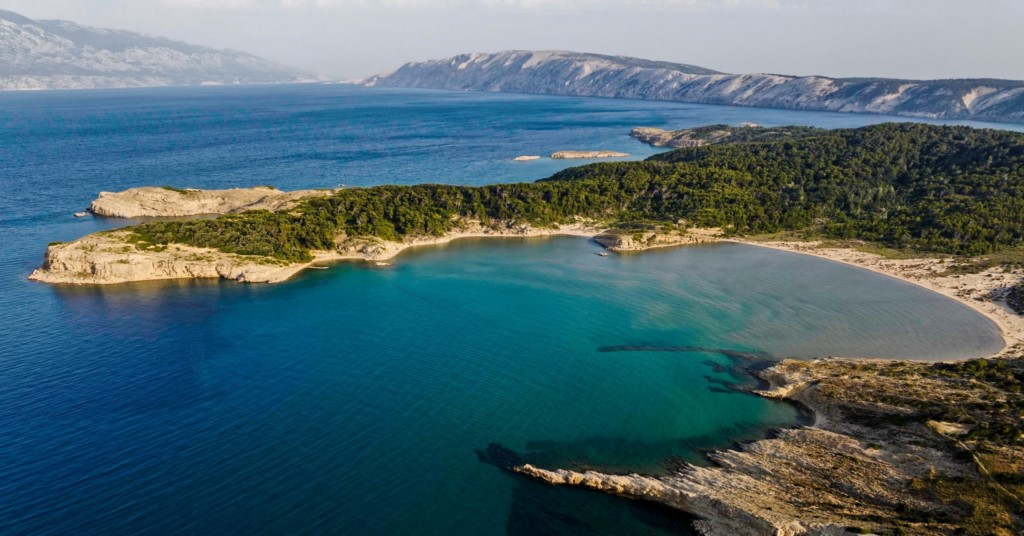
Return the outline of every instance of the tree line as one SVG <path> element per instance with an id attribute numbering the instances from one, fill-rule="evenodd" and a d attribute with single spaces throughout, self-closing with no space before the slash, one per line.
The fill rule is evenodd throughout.
<path id="1" fill-rule="evenodd" d="M 311 249 L 331 249 L 341 236 L 399 240 L 406 236 L 441 235 L 456 228 L 461 220 L 471 217 L 488 225 L 526 224 L 547 226 L 570 222 L 580 217 L 611 224 L 683 222 L 692 227 L 721 227 L 729 234 L 755 234 L 797 230 L 828 238 L 862 239 L 901 249 L 975 256 L 1021 245 L 1024 240 L 1024 134 L 955 126 L 898 123 L 849 129 L 811 131 L 795 126 L 799 136 L 777 141 L 745 141 L 670 151 L 641 162 L 602 163 L 572 168 L 535 183 L 497 184 L 477 187 L 434 184 L 343 189 L 329 196 L 310 199 L 289 210 L 280 212 L 254 211 L 207 220 L 149 222 L 132 228 L 137 241 L 153 245 L 178 243 L 293 261 L 309 261 Z"/>

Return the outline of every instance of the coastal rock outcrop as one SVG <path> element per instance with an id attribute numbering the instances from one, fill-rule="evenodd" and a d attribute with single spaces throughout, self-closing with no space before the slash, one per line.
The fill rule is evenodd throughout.
<path id="1" fill-rule="evenodd" d="M 91 203 L 89 210 L 97 215 L 122 218 L 155 217 L 177 217 L 212 214 L 223 214 L 248 210 L 264 210 L 275 211 L 289 208 L 299 201 L 311 197 L 329 195 L 331 190 L 304 190 L 285 192 L 269 187 L 261 187 L 214 190 L 182 189 L 167 187 L 146 187 L 134 188 L 119 192 L 100 192 L 98 198 Z"/>
<path id="2" fill-rule="evenodd" d="M 135 241 L 130 230 L 107 231 L 91 234 L 71 242 L 50 244 L 46 251 L 43 265 L 32 272 L 28 278 L 41 282 L 62 284 L 100 285 L 152 280 L 218 278 L 250 283 L 275 283 L 284 281 L 316 263 L 345 259 L 361 261 L 382 262 L 393 258 L 406 249 L 419 246 L 439 245 L 461 238 L 512 237 L 533 237 L 559 235 L 592 236 L 602 231 L 586 222 L 547 227 L 535 227 L 523 224 L 484 225 L 477 221 L 464 221 L 458 230 L 439 236 L 408 237 L 399 242 L 370 237 L 337 236 L 335 249 L 328 251 L 314 251 L 311 262 L 286 262 L 272 257 L 226 253 L 215 249 L 194 247 L 179 244 L 155 245 Z"/>
<path id="3" fill-rule="evenodd" d="M 799 402 L 816 414 L 814 426 L 779 431 L 776 436 L 708 454 L 712 467 L 686 465 L 666 476 L 621 475 L 540 468 L 526 463 L 510 467 L 512 471 L 549 484 L 584 487 L 630 498 L 657 502 L 701 517 L 695 528 L 704 535 L 837 535 L 863 531 L 879 534 L 1011 534 L 1020 524 L 1019 509 L 1024 503 L 1015 493 L 1024 457 L 1014 427 L 1021 415 L 1010 409 L 1024 403 L 1020 390 L 1024 375 L 1024 360 L 978 360 L 962 364 L 939 364 L 853 359 L 833 359 L 810 361 L 785 360 L 758 373 L 771 386 L 757 394 Z M 966 437 L 972 423 L 982 423 L 986 430 L 1001 430 L 1009 424 L 1007 431 Z"/>
<path id="4" fill-rule="evenodd" d="M 737 127 L 726 125 L 711 125 L 678 130 L 668 130 L 650 127 L 637 127 L 632 129 L 630 136 L 656 147 L 669 147 L 673 148 L 696 147 L 725 143 L 762 142 L 785 140 L 792 140 L 822 132 L 822 130 L 817 128 L 788 126 L 782 127 L 763 127 L 753 124 L 744 124 Z"/>
<path id="5" fill-rule="evenodd" d="M 267 257 L 235 255 L 212 249 L 175 245 L 160 247 L 140 248 L 131 242 L 130 232 L 125 231 L 111 231 L 92 234 L 72 242 L 52 244 L 47 248 L 43 265 L 30 274 L 29 279 L 50 283 L 67 284 L 111 284 L 140 281 L 189 278 L 221 278 L 244 282 L 262 282 L 271 283 L 286 280 L 311 263 L 288 263 Z M 331 254 L 322 254 L 321 259 L 331 258 Z"/>
<path id="6" fill-rule="evenodd" d="M 1024 81 L 978 79 L 921 81 L 872 78 L 838 78 L 768 74 L 728 74 L 696 66 L 626 57 L 561 51 L 515 51 L 464 54 L 448 58 L 408 63 L 394 71 L 371 77 L 361 82 L 365 86 L 379 86 L 625 98 L 788 109 L 888 114 L 913 117 L 1018 122 L 1024 121 Z"/>
<path id="7" fill-rule="evenodd" d="M 559 151 L 551 154 L 551 159 L 583 159 L 606 158 L 611 158 L 626 157 L 631 156 L 627 153 L 614 151 L 600 150 L 595 150 L 591 151 Z"/>
<path id="8" fill-rule="evenodd" d="M 609 250 L 618 252 L 641 251 L 664 247 L 705 244 L 718 242 L 719 229 L 696 229 L 688 231 L 644 230 L 639 231 L 621 230 L 607 231 L 595 236 L 594 240 Z"/>

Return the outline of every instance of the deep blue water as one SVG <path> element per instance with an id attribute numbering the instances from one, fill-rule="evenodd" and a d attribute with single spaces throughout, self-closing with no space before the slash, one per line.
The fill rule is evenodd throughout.
<path id="1" fill-rule="evenodd" d="M 905 283 L 827 261 L 740 245 L 687 248 L 601 258 L 585 239 L 472 240 L 405 253 L 387 270 L 345 263 L 273 286 L 210 282 L 165 282 L 94 288 L 53 287 L 26 281 L 50 241 L 67 240 L 126 221 L 71 217 L 101 191 L 156 184 L 208 188 L 272 184 L 282 189 L 421 182 L 469 184 L 538 179 L 577 162 L 512 163 L 511 157 L 567 149 L 613 149 L 643 157 L 655 151 L 627 137 L 633 125 L 680 127 L 726 122 L 858 126 L 892 118 L 631 101 L 317 86 L 0 93 L 0 502 L 0 533 L 426 533 L 430 534 L 667 533 L 685 531 L 686 520 L 671 513 L 577 490 L 551 489 L 514 477 L 478 460 L 477 451 L 497 442 L 540 464 L 660 473 L 680 458 L 700 463 L 700 450 L 724 446 L 797 421 L 795 408 L 728 390 L 733 362 L 716 348 L 777 356 L 855 355 L 930 358 L 985 354 L 1000 346 L 995 326 L 961 305 Z M 604 346 L 706 347 L 702 352 L 605 352 Z"/>

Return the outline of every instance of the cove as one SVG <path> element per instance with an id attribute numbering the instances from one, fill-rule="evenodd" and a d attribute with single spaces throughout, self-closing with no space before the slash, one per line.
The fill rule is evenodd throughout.
<path id="1" fill-rule="evenodd" d="M 797 422 L 796 408 L 728 389 L 733 361 L 721 353 L 672 351 L 684 346 L 799 357 L 844 354 L 921 358 L 984 354 L 1001 343 L 994 325 L 968 308 L 923 289 L 859 269 L 799 255 L 734 244 L 651 251 L 640 255 L 597 257 L 598 245 L 581 238 L 468 240 L 408 251 L 386 269 L 345 262 L 277 286 L 208 282 L 169 282 L 97 288 L 53 288 L 62 309 L 61 330 L 47 334 L 47 356 L 5 380 L 0 426 L 18 433 L 0 452 L 7 500 L 0 511 L 6 530 L 163 530 L 273 532 L 328 531 L 508 533 L 529 528 L 599 526 L 604 533 L 675 531 L 686 523 L 675 514 L 575 490 L 543 490 L 479 461 L 477 451 L 494 442 L 552 465 L 662 474 L 680 460 L 700 462 L 702 449 L 721 448 Z M 607 351 L 614 346 L 646 346 L 647 351 Z M 59 389 L 38 389 L 39 382 L 61 385 Z"/>

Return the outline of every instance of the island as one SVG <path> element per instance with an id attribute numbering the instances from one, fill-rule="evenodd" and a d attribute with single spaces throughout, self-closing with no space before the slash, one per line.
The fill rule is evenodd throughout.
<path id="1" fill-rule="evenodd" d="M 712 126 L 692 129 L 683 136 L 706 140 L 640 161 L 600 163 L 571 168 L 537 182 L 467 186 L 430 184 L 309 191 L 293 195 L 264 188 L 242 193 L 128 191 L 102 197 L 123 202 L 122 213 L 153 214 L 140 200 L 159 194 L 178 199 L 175 210 L 217 211 L 221 216 L 152 221 L 48 246 L 43 265 L 30 277 L 52 283 L 99 284 L 166 278 L 227 278 L 242 281 L 279 282 L 316 263 L 344 259 L 383 261 L 410 247 L 442 243 L 466 236 L 539 236 L 559 234 L 586 236 L 616 252 L 731 241 L 825 257 L 904 279 L 956 299 L 994 320 L 1007 344 L 998 356 L 952 363 L 920 363 L 842 358 L 768 363 L 735 354 L 736 366 L 764 382 L 753 393 L 796 403 L 813 415 L 813 423 L 708 455 L 711 466 L 682 464 L 670 476 L 608 474 L 585 468 L 537 466 L 496 444 L 481 456 L 518 475 L 551 484 L 579 486 L 662 504 L 699 516 L 696 528 L 703 534 L 1018 534 L 1024 522 L 1024 315 L 1024 134 L 1004 131 L 918 124 L 882 124 L 855 129 L 822 130 L 799 127 Z M 189 195 L 217 202 L 184 204 Z"/>

